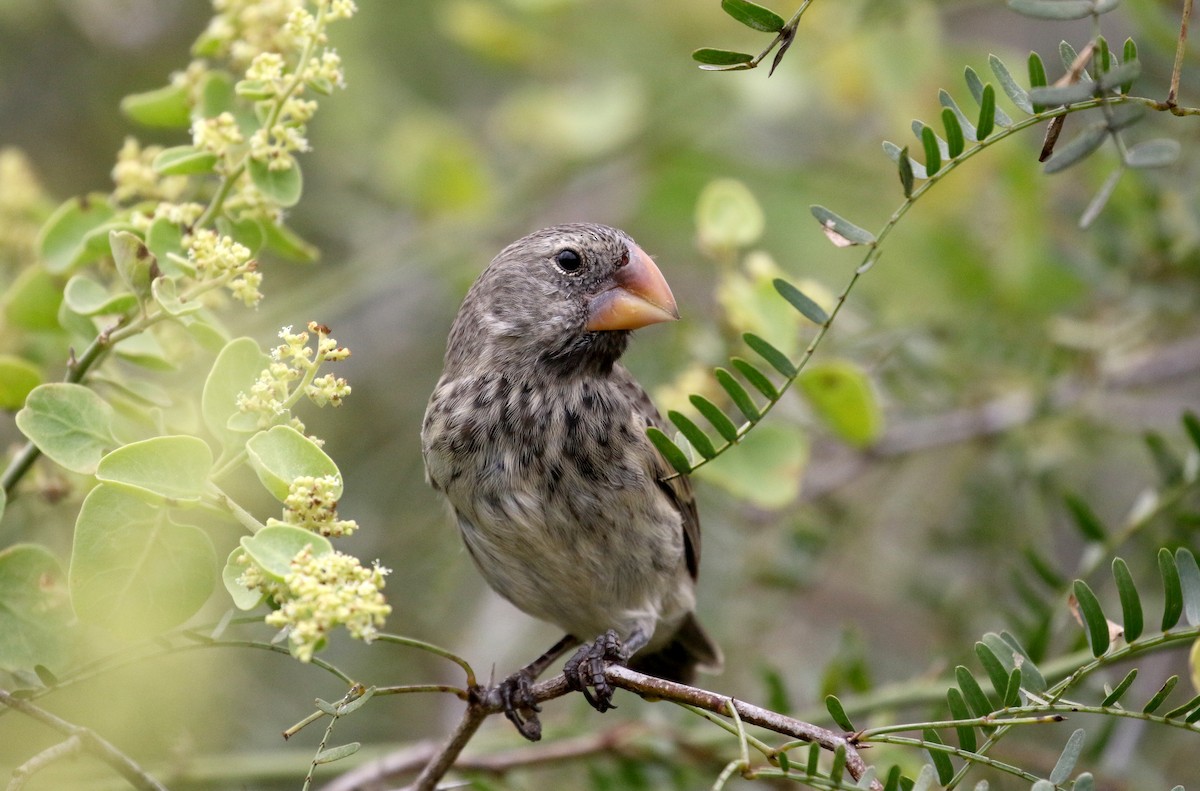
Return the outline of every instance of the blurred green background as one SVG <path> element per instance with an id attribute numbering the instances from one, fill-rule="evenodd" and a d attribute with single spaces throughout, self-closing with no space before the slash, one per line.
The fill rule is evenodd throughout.
<path id="1" fill-rule="evenodd" d="M 702 45 L 757 51 L 769 38 L 731 22 L 715 0 L 456 0 L 361 3 L 359 15 L 331 32 L 346 65 L 348 89 L 324 100 L 308 134 L 315 151 L 302 157 L 306 190 L 288 223 L 323 251 L 315 267 L 265 262 L 265 301 L 257 311 L 229 313 L 235 327 L 268 345 L 280 325 L 322 321 L 355 356 L 338 370 L 355 388 L 345 407 L 305 418 L 347 479 L 341 512 L 364 527 L 343 549 L 389 566 L 390 631 L 441 644 L 502 677 L 559 637 L 486 590 L 423 475 L 417 432 L 458 303 L 472 279 L 503 244 L 549 223 L 587 220 L 621 226 L 655 257 L 675 292 L 684 320 L 640 333 L 627 362 L 665 400 L 708 383 L 693 373 L 741 352 L 719 299 L 738 265 L 708 256 L 696 245 L 695 201 L 713 178 L 738 178 L 758 197 L 766 219 L 759 248 L 795 283 L 837 294 L 862 256 L 830 245 L 807 208 L 819 202 L 867 229 L 878 229 L 903 199 L 882 139 L 919 148 L 908 129 L 913 118 L 937 120 L 939 87 L 970 105 L 961 70 L 968 64 L 987 79 L 990 52 L 1021 76 L 1029 49 L 1041 51 L 1056 78 L 1058 40 L 1087 41 L 1086 23 L 1046 24 L 1016 16 L 998 2 L 816 1 L 777 72 L 701 73 L 688 55 Z M 842 446 L 794 395 L 768 420 L 799 445 L 782 473 L 749 467 L 772 486 L 770 498 L 739 498 L 703 477 L 698 487 L 705 542 L 699 614 L 726 650 L 727 672 L 702 683 L 745 700 L 782 702 L 814 717 L 824 693 L 945 676 L 986 630 L 1013 629 L 1026 638 L 1050 622 L 1052 651 L 1083 645 L 1064 603 L 1031 578 L 1022 550 L 1033 547 L 1069 577 L 1087 559 L 1061 498 L 1079 492 L 1109 525 L 1119 525 L 1142 490 L 1157 480 L 1141 435 L 1155 429 L 1182 452 L 1181 413 L 1200 404 L 1200 179 L 1195 120 L 1152 117 L 1129 132 L 1131 140 L 1167 135 L 1183 143 L 1184 159 L 1172 170 L 1126 174 L 1094 228 L 1081 232 L 1077 219 L 1116 161 L 1109 148 L 1061 176 L 1040 173 L 1041 130 L 1033 130 L 974 159 L 919 203 L 888 240 L 881 262 L 864 277 L 817 359 L 848 358 L 867 372 L 885 413 L 885 434 L 873 453 Z M 211 13 L 201 0 L 0 0 L 0 144 L 23 150 L 52 201 L 112 186 L 108 174 L 125 134 L 174 146 L 179 138 L 133 127 L 116 110 L 121 96 L 164 84 Z M 284 745 L 278 732 L 343 691 L 332 677 L 274 654 L 201 650 L 132 664 L 46 701 L 65 717 L 92 726 L 170 781 L 174 771 L 205 788 L 297 787 L 320 735 L 314 727 Z M 1092 768 L 1115 777 L 1113 788 L 1156 788 L 1197 779 L 1193 737 L 1120 724 Z M 340 725 L 334 741 L 362 740 L 373 748 L 444 736 L 461 707 L 447 696 L 380 699 Z M 515 774 L 498 787 L 638 787 L 708 787 L 711 766 L 680 777 L 667 769 L 679 756 L 652 744 L 663 760 L 598 759 L 591 765 Z M 1145 67 L 1136 94 L 1165 96 L 1179 4 L 1135 0 L 1103 20 L 1110 41 L 1136 36 Z M 368 684 L 460 683 L 454 667 L 414 651 L 354 644 L 340 635 L 325 656 Z M 623 719 L 649 720 L 669 735 L 691 724 L 685 713 L 628 699 L 604 719 L 573 698 L 546 706 L 548 737 L 590 732 Z M 1195 544 L 1195 522 L 1163 518 L 1119 549 L 1150 592 L 1157 544 Z M 10 713 L 0 720 L 0 769 L 54 742 L 48 732 Z M 75 491 L 66 504 L 32 503 L 29 536 L 67 554 Z M 1021 760 L 1050 766 L 1070 727 L 1004 746 Z M 87 759 L 29 786 L 51 788 L 109 776 Z M 521 746 L 511 727 L 496 717 L 475 741 L 478 750 Z M 1158 655 L 1143 673 L 1146 696 L 1186 659 Z M 1181 101 L 1198 104 L 1200 68 L 1188 57 Z M 1053 600 L 1052 616 L 1031 614 L 1022 586 Z M 200 620 L 216 620 L 228 605 L 220 592 Z M 1069 117 L 1064 140 L 1086 123 Z M 767 3 L 786 18 L 794 4 Z M 6 418 L 0 440 L 16 441 Z"/>

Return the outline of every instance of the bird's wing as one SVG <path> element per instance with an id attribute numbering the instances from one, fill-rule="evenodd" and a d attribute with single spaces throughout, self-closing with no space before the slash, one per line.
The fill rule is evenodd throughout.
<path id="1" fill-rule="evenodd" d="M 701 542 L 699 518 L 694 495 L 689 477 L 678 474 L 646 438 L 641 437 L 653 454 L 655 472 L 659 487 L 680 514 L 685 546 L 685 551 L 688 570 L 693 579 L 697 578 L 699 569 Z M 623 366 L 616 365 L 613 372 L 623 390 L 629 397 L 635 413 L 644 419 L 647 425 L 666 430 L 664 421 L 647 393 Z"/>

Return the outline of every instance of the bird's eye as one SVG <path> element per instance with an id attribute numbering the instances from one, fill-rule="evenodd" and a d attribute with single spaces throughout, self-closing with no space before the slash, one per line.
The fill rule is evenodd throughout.
<path id="1" fill-rule="evenodd" d="M 555 259 L 559 268 L 565 272 L 571 273 L 576 271 L 582 266 L 582 260 L 579 254 L 573 249 L 567 248 L 558 252 Z"/>

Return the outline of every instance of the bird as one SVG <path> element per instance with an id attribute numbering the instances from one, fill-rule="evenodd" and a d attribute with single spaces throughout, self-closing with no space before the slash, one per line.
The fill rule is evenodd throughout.
<path id="1" fill-rule="evenodd" d="M 690 480 L 674 471 L 646 436 L 646 427 L 664 425 L 648 394 L 619 361 L 635 329 L 680 318 L 673 294 L 657 265 L 625 232 L 603 225 L 577 222 L 538 230 L 506 246 L 481 273 L 466 294 L 449 333 L 442 372 L 424 414 L 421 435 L 427 482 L 447 500 L 463 541 L 481 575 L 495 591 L 525 613 L 560 627 L 566 634 L 554 646 L 498 684 L 506 715 L 524 737 L 536 741 L 542 732 L 531 690 L 533 681 L 560 656 L 581 645 L 562 667 L 568 683 L 601 713 L 611 708 L 613 691 L 603 674 L 606 663 L 615 662 L 660 678 L 690 683 L 698 670 L 719 672 L 723 654 L 695 617 L 695 591 L 700 561 L 700 525 Z"/>

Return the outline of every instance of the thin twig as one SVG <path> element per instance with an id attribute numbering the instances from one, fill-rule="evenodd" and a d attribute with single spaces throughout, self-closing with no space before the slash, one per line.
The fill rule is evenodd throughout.
<path id="1" fill-rule="evenodd" d="M 29 702 L 15 697 L 5 690 L 0 689 L 0 703 L 39 721 L 69 738 L 77 738 L 83 749 L 107 764 L 137 789 L 144 791 L 167 791 L 165 787 L 118 748 L 90 729 L 64 720 Z"/>
<path id="2" fill-rule="evenodd" d="M 1193 0 L 1185 0 L 1182 14 L 1179 34 L 1170 85 L 1165 105 L 1173 109 L 1177 106 L 1177 99 L 1186 47 L 1186 42 L 1189 22 L 1193 4 Z"/>
<path id="3" fill-rule="evenodd" d="M 867 771 L 867 765 L 847 735 L 816 726 L 718 693 L 687 685 L 660 679 L 618 665 L 609 665 L 604 674 L 611 685 L 656 700 L 665 700 L 697 707 L 727 717 L 732 707 L 742 722 L 753 725 L 806 742 L 815 743 L 832 752 L 839 747 L 845 749 L 847 770 L 857 780 Z M 504 710 L 498 686 L 487 690 L 476 688 L 460 723 L 445 745 L 422 771 L 409 791 L 433 791 L 439 781 L 454 765 L 459 755 L 486 717 Z M 566 695 L 571 691 L 564 676 L 560 675 L 537 684 L 530 690 L 534 701 L 540 703 Z M 870 787 L 874 791 L 882 791 L 883 785 L 875 780 Z"/>

